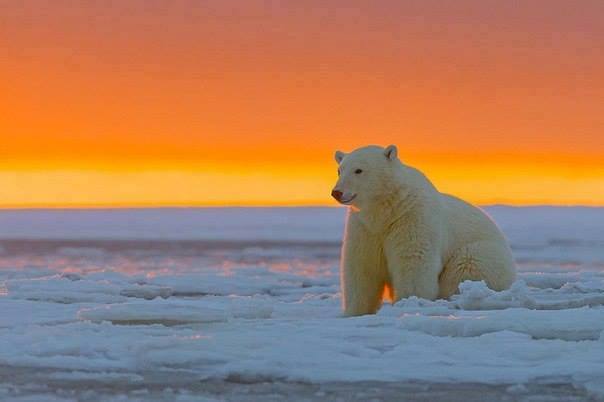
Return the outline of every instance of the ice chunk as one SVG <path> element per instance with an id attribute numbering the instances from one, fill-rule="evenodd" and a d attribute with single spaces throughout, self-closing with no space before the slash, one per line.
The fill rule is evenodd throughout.
<path id="1" fill-rule="evenodd" d="M 569 341 L 592 340 L 597 340 L 604 329 L 604 309 L 592 309 L 588 308 L 557 310 L 531 310 L 516 308 L 492 311 L 487 313 L 476 311 L 459 311 L 446 315 L 439 315 L 403 314 L 401 318 L 400 327 L 404 329 L 418 331 L 431 335 L 440 336 L 465 337 L 474 337 L 489 333 L 504 331 L 510 331 L 526 334 L 536 339 L 561 339 Z"/>
<path id="2" fill-rule="evenodd" d="M 223 309 L 206 307 L 197 303 L 166 301 L 160 299 L 153 301 L 116 304 L 80 310 L 77 316 L 83 320 L 89 320 L 94 322 L 107 321 L 117 324 L 124 324 L 128 325 L 145 324 L 180 325 L 184 324 L 205 323 L 225 322 L 228 317 L 227 312 Z"/>
<path id="3" fill-rule="evenodd" d="M 173 293 L 169 287 L 134 283 L 129 283 L 125 277 L 114 273 L 108 273 L 108 278 L 93 280 L 77 274 L 55 275 L 48 277 L 10 280 L 5 283 L 9 297 L 17 299 L 23 299 L 62 303 L 82 303 L 86 302 L 109 303 L 124 301 L 131 297 L 138 298 L 152 299 L 156 297 L 168 297 Z M 119 275 L 119 280 L 110 276 Z"/>
<path id="4" fill-rule="evenodd" d="M 465 281 L 459 285 L 460 294 L 452 297 L 455 305 L 462 309 L 469 310 L 483 310 L 502 309 L 514 307 L 534 308 L 538 305 L 531 295 L 524 281 L 520 280 L 515 282 L 508 290 L 497 292 L 488 288 L 484 281 Z"/>
<path id="5" fill-rule="evenodd" d="M 78 319 L 96 322 L 107 321 L 117 324 L 151 324 L 174 325 L 223 322 L 232 319 L 265 319 L 271 317 L 273 309 L 268 301 L 258 300 L 249 297 L 225 298 L 210 297 L 197 300 L 164 300 L 160 299 L 144 302 L 135 302 L 115 304 L 91 308 L 85 308 L 79 311 Z"/>

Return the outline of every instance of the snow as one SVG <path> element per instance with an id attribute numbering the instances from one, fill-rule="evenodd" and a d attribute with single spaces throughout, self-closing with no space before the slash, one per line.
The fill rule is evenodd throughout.
<path id="1" fill-rule="evenodd" d="M 90 278 L 83 278 L 78 275 L 53 275 L 41 278 L 8 280 L 5 284 L 9 298 L 45 301 L 50 301 L 60 303 L 93 302 L 101 303 L 121 301 L 126 301 L 129 297 L 151 299 L 158 297 L 168 297 L 173 293 L 171 288 L 146 284 L 130 283 L 126 280 L 122 280 L 119 276 L 111 275 L 97 279 L 92 274 Z"/>
<path id="2" fill-rule="evenodd" d="M 94 322 L 108 321 L 115 324 L 157 324 L 170 325 L 223 322 L 227 320 L 225 311 L 198 305 L 197 303 L 169 302 L 162 302 L 158 300 L 145 303 L 132 303 L 114 304 L 88 309 L 83 309 L 79 311 L 78 318 L 82 320 L 88 320 Z"/>
<path id="3" fill-rule="evenodd" d="M 224 322 L 231 318 L 259 319 L 270 318 L 273 309 L 269 304 L 251 300 L 241 300 L 236 298 L 225 301 L 221 299 L 210 301 L 204 300 L 203 304 L 197 301 L 179 300 L 172 301 L 159 299 L 146 302 L 131 302 L 105 305 L 97 307 L 80 309 L 78 316 L 80 320 L 96 322 L 108 321 L 115 324 L 152 324 L 175 325 Z"/>
<path id="4" fill-rule="evenodd" d="M 50 369 L 46 379 L 56 381 L 141 382 L 149 372 L 172 376 L 185 372 L 200 380 L 225 379 L 247 382 L 270 380 L 306 381 L 318 384 L 333 381 L 400 381 L 459 382 L 509 385 L 509 394 L 524 393 L 525 385 L 538 381 L 565 381 L 594 395 L 604 395 L 604 208 L 523 208 L 495 207 L 487 209 L 509 237 L 519 266 L 518 280 L 508 291 L 494 292 L 481 282 L 464 282 L 452 300 L 427 301 L 413 297 L 383 307 L 377 315 L 349 318 L 341 317 L 338 268 L 339 244 L 344 216 L 341 208 L 79 211 L 0 211 L 0 367 Z"/>

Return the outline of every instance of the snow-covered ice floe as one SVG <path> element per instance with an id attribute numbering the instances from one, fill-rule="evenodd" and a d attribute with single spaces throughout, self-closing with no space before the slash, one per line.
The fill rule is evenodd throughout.
<path id="1" fill-rule="evenodd" d="M 509 238 L 519 265 L 518 281 L 508 291 L 494 292 L 481 282 L 464 282 L 459 294 L 448 300 L 427 301 L 415 297 L 384 305 L 377 315 L 349 318 L 341 317 L 338 268 L 339 238 L 344 217 L 340 209 L 216 210 L 213 215 L 192 211 L 155 211 L 158 228 L 175 220 L 183 225 L 189 240 L 149 228 L 150 211 L 132 213 L 131 225 L 118 224 L 118 233 L 113 238 L 108 221 L 124 219 L 127 213 L 80 212 L 77 218 L 60 211 L 67 223 L 57 231 L 64 237 L 73 232 L 77 241 L 52 238 L 40 222 L 57 222 L 46 215 L 31 217 L 31 228 L 18 228 L 27 240 L 9 239 L 8 232 L 0 234 L 0 367 L 51 369 L 48 379 L 78 381 L 138 381 L 148 373 L 187 373 L 199 379 L 282 380 L 317 382 L 344 381 L 414 381 L 510 384 L 512 391 L 536 381 L 564 381 L 604 397 L 604 209 L 488 208 Z M 19 226 L 27 222 L 27 212 L 0 212 L 0 224 Z M 226 226 L 217 229 L 217 241 L 210 236 L 222 219 Z M 95 241 L 94 222 L 103 221 Z M 27 236 L 39 224 L 40 236 Z"/>

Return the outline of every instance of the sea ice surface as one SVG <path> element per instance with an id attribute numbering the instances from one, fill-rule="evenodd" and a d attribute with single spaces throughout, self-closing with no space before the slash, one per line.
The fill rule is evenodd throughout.
<path id="1" fill-rule="evenodd" d="M 26 368 L 49 370 L 48 379 L 67 381 L 136 381 L 151 372 L 174 376 L 184 372 L 201 380 L 232 379 L 245 382 L 289 380 L 316 383 L 335 381 L 413 381 L 509 384 L 511 392 L 521 392 L 525 384 L 555 379 L 589 391 L 593 395 L 604 396 L 604 208 L 525 208 L 493 207 L 486 209 L 509 237 L 519 268 L 518 280 L 510 289 L 496 293 L 481 282 L 464 282 L 452 300 L 427 301 L 415 297 L 384 305 L 377 315 L 348 318 L 341 317 L 338 268 L 339 244 L 345 217 L 342 208 L 76 211 L 0 211 L 0 366 L 15 370 Z"/>

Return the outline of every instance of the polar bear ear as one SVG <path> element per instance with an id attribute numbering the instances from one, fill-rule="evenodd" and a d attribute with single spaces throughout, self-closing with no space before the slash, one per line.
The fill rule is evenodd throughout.
<path id="1" fill-rule="evenodd" d="M 347 155 L 343 152 L 338 150 L 338 151 L 335 152 L 335 159 L 338 164 L 341 163 L 342 159 Z"/>
<path id="2" fill-rule="evenodd" d="M 397 158 L 397 147 L 394 145 L 390 145 L 386 147 L 384 151 L 384 155 L 390 160 L 393 160 Z"/>

